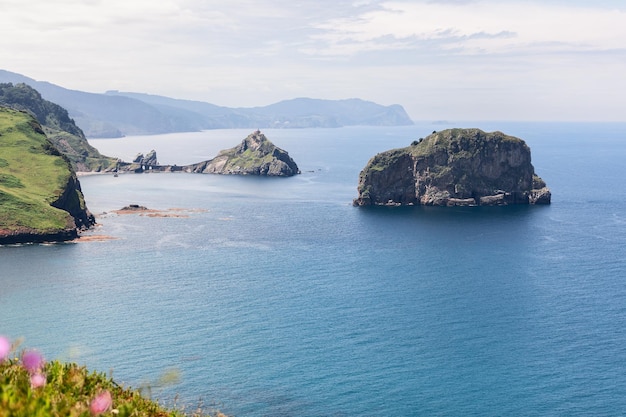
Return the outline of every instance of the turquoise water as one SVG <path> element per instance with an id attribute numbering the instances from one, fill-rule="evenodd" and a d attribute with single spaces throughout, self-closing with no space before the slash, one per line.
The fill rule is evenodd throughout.
<path id="1" fill-rule="evenodd" d="M 516 415 L 621 415 L 626 413 L 626 214 L 622 204 L 626 198 L 626 124 L 483 123 L 484 130 L 499 130 L 524 138 L 532 149 L 535 168 L 553 190 L 552 206 L 476 208 L 352 208 L 359 171 L 376 152 L 406 144 L 444 126 L 423 124 L 411 127 L 264 131 L 270 140 L 289 151 L 304 173 L 288 180 L 181 174 L 155 174 L 81 177 L 89 208 L 98 216 L 98 233 L 116 238 L 110 241 L 0 248 L 0 333 L 24 338 L 26 346 L 39 347 L 47 357 L 72 360 L 109 373 L 130 387 L 150 385 L 152 395 L 169 403 L 177 395 L 179 404 L 216 408 L 237 416 Z M 92 141 L 103 153 L 128 158 L 155 148 L 162 163 L 194 163 L 242 140 L 250 131 L 223 131 Z M 157 209 L 183 208 L 187 217 L 118 216 L 111 212 L 131 202 Z M 155 381 L 172 369 L 181 375 L 177 384 L 160 387 Z"/>

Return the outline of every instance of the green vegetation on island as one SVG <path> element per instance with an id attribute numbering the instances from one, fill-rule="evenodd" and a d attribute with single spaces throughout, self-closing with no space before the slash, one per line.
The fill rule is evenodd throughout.
<path id="1" fill-rule="evenodd" d="M 248 136 L 236 147 L 220 151 L 216 157 L 210 160 L 184 167 L 186 171 L 202 173 L 271 176 L 292 176 L 300 173 L 297 165 L 287 152 L 277 147 L 258 130 Z"/>

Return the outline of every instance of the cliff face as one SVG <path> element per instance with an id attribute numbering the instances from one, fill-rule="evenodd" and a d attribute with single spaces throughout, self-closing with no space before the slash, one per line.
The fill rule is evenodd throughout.
<path id="1" fill-rule="evenodd" d="M 531 151 L 523 140 L 497 132 L 487 133 L 477 129 L 450 129 L 432 134 L 406 148 L 392 150 L 378 154 L 370 160 L 359 176 L 358 196 L 354 201 L 354 205 L 437 205 L 441 206 L 472 205 L 548 204 L 552 196 L 544 181 L 537 176 L 531 163 Z"/>
<path id="2" fill-rule="evenodd" d="M 67 212 L 71 215 L 74 221 L 74 226 L 79 230 L 85 230 L 90 228 L 96 224 L 95 218 L 86 206 L 80 184 L 76 175 L 72 170 L 66 184 L 62 189 L 61 193 L 57 199 L 51 203 L 51 206 Z"/>
<path id="3" fill-rule="evenodd" d="M 5 244 L 69 240 L 77 237 L 79 230 L 88 228 L 95 224 L 94 216 L 87 209 L 78 180 L 69 160 L 47 139 L 40 124 L 31 116 L 26 113 L 0 107 L 0 244 Z"/>
<path id="4" fill-rule="evenodd" d="M 213 159 L 185 167 L 185 171 L 200 173 L 275 176 L 292 176 L 300 173 L 297 165 L 287 152 L 277 147 L 264 136 L 259 130 L 248 136 L 236 147 L 222 151 Z"/>

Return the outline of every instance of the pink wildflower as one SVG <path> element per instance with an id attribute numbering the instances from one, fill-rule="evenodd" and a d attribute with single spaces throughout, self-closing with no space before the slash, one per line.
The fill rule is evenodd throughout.
<path id="1" fill-rule="evenodd" d="M 101 414 L 107 411 L 111 407 L 112 403 L 112 397 L 110 391 L 103 391 L 96 395 L 93 399 L 90 404 L 90 411 L 92 415 L 96 416 Z"/>
<path id="2" fill-rule="evenodd" d="M 39 372 L 35 372 L 37 373 L 32 374 L 30 378 L 31 387 L 34 388 L 38 388 L 43 387 L 46 383 L 46 376 Z"/>
<path id="3" fill-rule="evenodd" d="M 33 350 L 29 351 L 23 353 L 22 358 L 22 365 L 28 372 L 32 374 L 36 372 L 42 368 L 44 361 L 42 355 L 38 352 Z"/>
<path id="4" fill-rule="evenodd" d="M 11 344 L 8 338 L 0 335 L 0 362 L 2 362 L 8 358 L 11 348 Z"/>

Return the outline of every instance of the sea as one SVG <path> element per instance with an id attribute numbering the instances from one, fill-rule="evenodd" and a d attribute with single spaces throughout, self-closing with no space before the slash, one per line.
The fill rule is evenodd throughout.
<path id="1" fill-rule="evenodd" d="M 272 143 L 288 151 L 303 173 L 290 178 L 164 173 L 80 176 L 88 207 L 97 217 L 98 226 L 77 243 L 0 246 L 0 333 L 21 342 L 21 348 L 37 348 L 46 358 L 80 363 L 170 407 L 244 416 L 626 416 L 626 123 L 488 122 L 417 122 L 414 126 L 263 130 Z M 448 127 L 476 127 L 520 137 L 531 147 L 534 168 L 552 190 L 551 206 L 473 207 L 353 207 L 360 170 L 375 153 L 409 145 L 412 141 Z M 154 149 L 160 163 L 182 165 L 205 160 L 241 142 L 253 130 L 237 129 L 89 140 L 104 154 L 128 160 Z M 157 211 L 122 215 L 115 210 L 134 203 Z"/>

